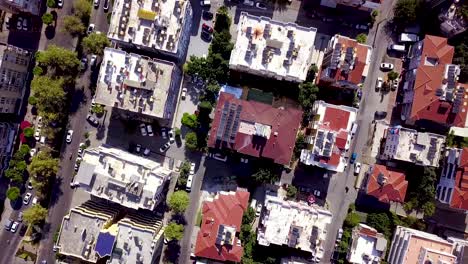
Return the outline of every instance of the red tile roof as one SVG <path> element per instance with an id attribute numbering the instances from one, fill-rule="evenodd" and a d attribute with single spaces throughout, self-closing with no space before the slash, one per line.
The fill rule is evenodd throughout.
<path id="1" fill-rule="evenodd" d="M 368 46 L 359 43 L 355 40 L 344 36 L 337 35 L 337 43 L 342 44 L 342 52 L 346 52 L 346 48 L 350 47 L 354 48 L 355 55 L 354 68 L 347 74 L 342 73 L 341 68 L 340 68 L 329 77 L 335 79 L 336 81 L 345 80 L 352 83 L 357 85 L 361 83 L 363 79 L 364 69 L 366 65 L 367 61 Z M 323 68 L 327 68 L 329 66 L 325 64 Z"/>
<path id="2" fill-rule="evenodd" d="M 237 232 L 240 232 L 243 214 L 247 209 L 249 197 L 249 192 L 242 190 L 237 190 L 234 194 L 233 192 L 221 194 L 221 192 L 216 199 L 212 201 L 205 201 L 202 206 L 202 222 L 200 230 L 198 233 L 195 249 L 195 255 L 199 257 L 222 261 L 240 262 L 243 254 L 243 247 L 237 244 L 237 237 L 232 241 L 232 245 L 220 245 L 216 244 L 218 230 L 221 225 L 235 227 Z"/>
<path id="3" fill-rule="evenodd" d="M 408 185 L 408 181 L 406 181 L 404 173 L 396 171 L 392 169 L 385 166 L 375 164 L 372 173 L 369 177 L 367 185 L 367 194 L 376 197 L 380 202 L 387 203 L 391 201 L 403 203 L 404 201 Z M 379 177 L 383 177 L 387 178 L 384 184 L 379 183 Z"/>
<path id="4" fill-rule="evenodd" d="M 460 159 L 460 164 L 457 171 L 455 181 L 455 186 L 450 204 L 451 207 L 459 209 L 468 210 L 468 148 L 463 148 Z"/>
<path id="5" fill-rule="evenodd" d="M 341 129 L 347 129 L 348 121 L 349 123 L 350 112 L 342 109 L 331 107 L 327 107 L 323 118 L 321 127 L 330 130 L 338 132 Z"/>
<path id="6" fill-rule="evenodd" d="M 302 119 L 302 111 L 291 108 L 274 108 L 270 105 L 265 104 L 253 101 L 248 101 L 237 99 L 231 94 L 222 92 L 219 97 L 211 130 L 208 142 L 208 146 L 212 148 L 219 148 L 226 147 L 243 154 L 258 157 L 270 158 L 276 163 L 285 165 L 289 163 L 291 159 L 299 126 Z M 220 127 L 223 109 L 226 104 L 242 106 L 239 121 L 251 124 L 258 123 L 272 127 L 269 139 L 237 131 L 233 144 L 224 144 L 217 140 L 217 133 L 220 129 L 224 130 L 226 127 Z"/>
<path id="7" fill-rule="evenodd" d="M 451 64 L 454 52 L 454 48 L 448 44 L 446 38 L 427 35 L 423 41 L 423 48 L 421 57 L 421 61 L 416 72 L 413 101 L 410 116 L 410 120 L 416 121 L 421 119 L 433 121 L 437 123 L 464 127 L 467 113 L 460 110 L 457 114 L 452 112 L 452 103 L 442 101 L 436 94 L 437 89 L 440 88 L 444 79 L 446 64 Z M 425 65 L 425 58 L 434 58 L 438 60 L 437 66 Z"/>

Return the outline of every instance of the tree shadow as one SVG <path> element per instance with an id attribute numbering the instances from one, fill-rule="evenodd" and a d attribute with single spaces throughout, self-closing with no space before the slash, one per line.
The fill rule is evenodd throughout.
<path id="1" fill-rule="evenodd" d="M 104 138 L 106 134 L 106 127 L 104 125 L 100 125 L 97 129 L 96 138 L 98 140 L 100 140 L 104 139 Z"/>
<path id="2" fill-rule="evenodd" d="M 181 248 L 177 241 L 171 241 L 167 246 L 164 253 L 164 263 L 168 263 L 166 262 L 173 263 L 178 263 L 178 259 L 180 254 Z"/>
<path id="3" fill-rule="evenodd" d="M 71 104 L 70 107 L 70 113 L 74 113 L 78 111 L 79 110 L 81 105 L 86 104 L 87 100 L 86 95 L 83 88 L 76 88 L 74 92 L 72 98 Z"/>
<path id="4" fill-rule="evenodd" d="M 186 225 L 187 223 L 187 222 L 184 215 L 180 214 L 173 214 L 171 218 L 171 221 L 173 221 L 177 223 L 177 224 Z"/>
<path id="5" fill-rule="evenodd" d="M 61 177 L 57 177 L 55 181 L 52 189 L 50 193 L 50 197 L 49 202 L 50 200 L 49 207 L 50 207 L 56 204 L 61 196 L 63 195 L 63 191 L 61 188 L 63 180 L 63 178 Z"/>
<path id="6" fill-rule="evenodd" d="M 45 35 L 48 40 L 53 39 L 55 36 L 56 32 L 56 28 L 53 26 L 50 25 L 46 27 L 45 31 Z"/>

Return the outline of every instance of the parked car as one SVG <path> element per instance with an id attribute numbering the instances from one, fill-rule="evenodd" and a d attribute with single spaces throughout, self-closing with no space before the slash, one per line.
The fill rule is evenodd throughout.
<path id="1" fill-rule="evenodd" d="M 361 163 L 357 162 L 356 162 L 354 170 L 354 174 L 357 175 L 360 173 L 361 167 Z"/>
<path id="2" fill-rule="evenodd" d="M 383 84 L 383 79 L 380 77 L 377 78 L 376 87 L 376 91 L 378 91 L 382 88 Z"/>
<path id="3" fill-rule="evenodd" d="M 33 198 L 32 203 L 33 206 L 37 204 L 38 204 L 38 197 L 37 196 Z"/>
<path id="4" fill-rule="evenodd" d="M 11 17 L 6 17 L 5 22 L 6 29 L 10 29 L 10 23 Z"/>
<path id="5" fill-rule="evenodd" d="M 85 56 L 81 59 L 80 64 L 80 70 L 82 71 L 86 71 L 86 70 L 88 66 L 88 60 Z"/>
<path id="6" fill-rule="evenodd" d="M 27 188 L 30 190 L 34 189 L 33 188 L 32 182 L 30 181 L 28 181 L 27 184 Z"/>
<path id="7" fill-rule="evenodd" d="M 94 6 L 97 10 L 98 6 L 99 8 L 100 0 L 94 0 Z"/>
<path id="8" fill-rule="evenodd" d="M 376 111 L 374 115 L 374 118 L 377 119 L 383 119 L 387 116 L 387 112 L 383 111 Z"/>
<path id="9" fill-rule="evenodd" d="M 176 141 L 175 140 L 174 132 L 171 128 L 168 133 L 169 141 L 170 144 L 172 144 Z"/>
<path id="10" fill-rule="evenodd" d="M 37 150 L 34 148 L 30 149 L 30 150 L 29 154 L 31 158 L 36 154 Z"/>
<path id="11" fill-rule="evenodd" d="M 41 136 L 39 142 L 43 145 L 45 145 L 46 141 L 46 137 L 45 136 Z"/>
<path id="12" fill-rule="evenodd" d="M 398 79 L 397 79 L 393 80 L 393 81 L 391 85 L 391 90 L 394 91 L 398 89 L 399 82 Z"/>
<path id="13" fill-rule="evenodd" d="M 145 124 L 143 123 L 141 123 L 139 127 L 140 127 L 140 131 L 142 136 L 146 136 L 148 135 Z"/>
<path id="14" fill-rule="evenodd" d="M 341 241 L 343 233 L 343 229 L 340 228 L 338 231 L 336 241 L 339 242 Z"/>
<path id="15" fill-rule="evenodd" d="M 368 26 L 367 25 L 357 24 L 356 27 L 356 29 L 367 30 L 368 28 Z"/>
<path id="16" fill-rule="evenodd" d="M 97 125 L 98 127 L 99 123 L 97 119 L 90 114 L 88 114 L 87 117 L 88 122 L 92 125 L 96 127 Z"/>
<path id="17" fill-rule="evenodd" d="M 17 231 L 19 224 L 19 222 L 15 222 L 17 221 L 13 222 L 13 223 L 10 230 L 13 234 L 14 233 Z"/>
<path id="18" fill-rule="evenodd" d="M 257 203 L 256 210 L 256 215 L 257 217 L 260 216 L 261 212 L 263 207 L 261 203 Z"/>
<path id="19" fill-rule="evenodd" d="M 381 63 L 380 68 L 383 70 L 392 70 L 394 69 L 394 65 L 391 63 Z"/>
<path id="20" fill-rule="evenodd" d="M 106 13 L 109 9 L 109 5 L 110 1 L 109 0 L 105 0 L 104 3 L 104 4 L 103 8 Z"/>
<path id="21" fill-rule="evenodd" d="M 212 35 L 209 33 L 205 31 L 202 31 L 201 36 L 202 39 L 207 42 L 211 42 L 212 38 Z"/>
<path id="22" fill-rule="evenodd" d="M 202 15 L 203 19 L 208 20 L 212 20 L 214 16 L 215 15 L 211 12 L 209 11 L 205 11 L 205 9 L 202 13 Z"/>
<path id="23" fill-rule="evenodd" d="M 36 123 L 36 127 L 38 128 L 42 128 L 42 117 L 40 116 L 38 116 Z"/>
<path id="24" fill-rule="evenodd" d="M 190 174 L 188 177 L 186 185 L 186 191 L 190 192 L 191 191 L 192 183 L 194 175 Z"/>
<path id="25" fill-rule="evenodd" d="M 192 162 L 190 165 L 190 175 L 196 174 L 195 173 L 195 165 L 196 167 L 195 163 Z"/>
<path id="26" fill-rule="evenodd" d="M 144 152 L 143 150 L 143 155 L 145 156 L 149 156 L 151 151 L 150 150 L 149 148 L 145 148 Z"/>
<path id="27" fill-rule="evenodd" d="M 63 0 L 57 0 L 57 6 L 60 8 L 64 7 L 63 6 L 63 2 L 64 4 Z"/>
<path id="28" fill-rule="evenodd" d="M 28 205 L 31 199 L 32 195 L 32 194 L 28 192 L 28 194 L 27 192 L 23 199 L 23 203 L 24 205 Z"/>
<path id="29" fill-rule="evenodd" d="M 95 67 L 97 60 L 97 55 L 93 54 L 90 56 L 90 65 L 91 67 Z"/>
<path id="30" fill-rule="evenodd" d="M 38 141 L 39 141 L 41 136 L 40 133 L 41 130 L 40 129 L 36 129 L 34 136 L 35 140 Z"/>
<path id="31" fill-rule="evenodd" d="M 186 99 L 187 89 L 188 88 L 183 88 L 181 94 L 181 100 L 185 100 Z"/>
<path id="32" fill-rule="evenodd" d="M 18 17 L 17 20 L 17 30 L 21 30 L 22 28 L 23 23 L 23 19 L 22 17 Z"/>
<path id="33" fill-rule="evenodd" d="M 350 164 L 353 164 L 357 158 L 357 153 L 352 153 L 350 160 Z"/>
<path id="34" fill-rule="evenodd" d="M 162 129 L 161 127 L 161 136 L 164 138 L 162 139 L 167 139 L 167 129 L 163 127 Z"/>
<path id="35" fill-rule="evenodd" d="M 22 29 L 26 31 L 28 30 L 28 21 L 25 17 L 22 22 Z"/>
<path id="36" fill-rule="evenodd" d="M 265 4 L 260 2 L 258 2 L 255 4 L 256 8 L 264 10 L 268 9 L 267 8 Z"/>
<path id="37" fill-rule="evenodd" d="M 151 124 L 147 124 L 146 126 L 147 130 L 149 136 L 154 136 L 153 129 Z"/>
<path id="38" fill-rule="evenodd" d="M 72 141 L 73 133 L 73 129 L 72 131 L 71 129 L 67 131 L 66 140 L 67 143 L 71 143 Z"/>
<path id="39" fill-rule="evenodd" d="M 135 152 L 139 154 L 141 151 L 142 146 L 140 144 L 136 144 L 135 151 Z"/>
<path id="40" fill-rule="evenodd" d="M 205 23 L 203 23 L 202 26 L 202 31 L 206 32 L 210 34 L 214 33 L 213 32 L 213 28 Z"/>
<path id="41" fill-rule="evenodd" d="M 91 24 L 93 23 L 89 24 L 87 31 L 87 33 L 88 35 L 92 33 L 93 31 L 94 33 L 95 28 L 95 24 Z"/>
<path id="42" fill-rule="evenodd" d="M 23 212 L 19 212 L 17 220 L 18 222 L 22 222 L 23 220 Z"/>
<path id="43" fill-rule="evenodd" d="M 254 6 L 255 3 L 253 1 L 249 0 L 244 0 L 243 3 L 244 5 L 249 6 Z"/>
<path id="44" fill-rule="evenodd" d="M 10 230 L 13 224 L 13 220 L 9 219 L 5 222 L 5 228 L 8 232 Z"/>
<path id="45" fill-rule="evenodd" d="M 165 144 L 160 147 L 160 152 L 164 152 L 168 150 L 170 146 L 170 144 L 171 143 L 167 142 Z"/>

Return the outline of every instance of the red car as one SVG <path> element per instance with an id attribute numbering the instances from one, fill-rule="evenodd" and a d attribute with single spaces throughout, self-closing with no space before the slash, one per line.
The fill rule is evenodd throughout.
<path id="1" fill-rule="evenodd" d="M 212 34 L 213 32 L 213 28 L 208 25 L 204 23 L 202 25 L 202 30 L 208 33 Z"/>

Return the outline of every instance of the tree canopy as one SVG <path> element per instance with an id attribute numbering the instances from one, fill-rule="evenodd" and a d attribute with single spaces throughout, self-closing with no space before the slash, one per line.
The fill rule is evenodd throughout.
<path id="1" fill-rule="evenodd" d="M 47 25 L 49 25 L 53 23 L 54 22 L 54 18 L 52 14 L 50 13 L 45 13 L 42 17 L 42 22 Z"/>
<path id="2" fill-rule="evenodd" d="M 435 186 L 437 179 L 437 173 L 433 167 L 424 167 L 422 177 L 418 177 L 418 182 L 416 182 L 416 186 L 409 194 L 410 198 L 405 204 L 405 209 L 409 211 L 414 209 L 419 210 L 423 210 L 425 216 L 430 216 L 434 214 L 435 210 L 435 203 L 434 198 L 436 193 L 435 190 Z"/>
<path id="3" fill-rule="evenodd" d="M 81 19 L 76 16 L 66 16 L 64 19 L 63 24 L 64 22 L 63 29 L 63 30 L 69 33 L 73 36 L 84 34 L 85 30 L 86 30 L 85 26 L 81 20 Z"/>
<path id="4" fill-rule="evenodd" d="M 73 51 L 54 45 L 49 45 L 45 51 L 38 51 L 36 54 L 36 61 L 40 66 L 44 66 L 49 69 L 55 71 L 56 75 L 61 76 L 60 74 L 70 75 L 71 72 L 75 72 L 78 68 L 80 62 L 77 57 L 77 53 Z"/>
<path id="5" fill-rule="evenodd" d="M 104 49 L 110 45 L 110 42 L 105 34 L 99 33 L 94 32 L 89 35 L 83 39 L 82 43 L 84 51 L 87 53 L 95 54 L 98 55 L 102 55 L 104 51 Z"/>
<path id="6" fill-rule="evenodd" d="M 12 201 L 16 201 L 20 196 L 20 189 L 17 187 L 10 187 L 7 191 L 6 195 L 8 199 Z"/>
<path id="7" fill-rule="evenodd" d="M 394 17 L 393 19 L 395 23 L 399 26 L 404 26 L 413 24 L 417 22 L 418 16 L 418 11 L 419 13 L 421 6 L 422 8 L 421 0 L 398 0 L 394 8 Z"/>
<path id="8" fill-rule="evenodd" d="M 66 94 L 63 88 L 64 83 L 63 79 L 53 79 L 47 76 L 35 76 L 31 83 L 31 88 L 33 92 L 34 96 L 37 100 L 37 107 L 40 114 L 46 119 L 50 121 L 57 121 L 61 115 L 66 102 Z"/>
<path id="9" fill-rule="evenodd" d="M 313 105 L 313 104 L 317 98 L 318 92 L 319 92 L 319 88 L 312 82 L 305 82 L 299 85 L 299 93 L 298 100 L 304 111 L 305 112 L 306 112 L 310 111 Z"/>
<path id="10" fill-rule="evenodd" d="M 287 190 L 287 195 L 286 193 L 287 198 L 291 199 L 295 199 L 297 194 L 297 189 L 296 187 L 292 185 L 288 185 Z"/>
<path id="11" fill-rule="evenodd" d="M 165 227 L 164 232 L 164 236 L 169 240 L 181 240 L 183 237 L 184 227 L 182 224 L 178 224 L 174 222 L 171 222 Z"/>
<path id="12" fill-rule="evenodd" d="M 398 73 L 394 71 L 390 71 L 387 76 L 390 81 L 396 80 L 399 76 L 399 74 Z"/>
<path id="13" fill-rule="evenodd" d="M 188 150 L 193 151 L 195 151 L 196 150 L 198 146 L 198 142 L 197 135 L 195 132 L 190 132 L 186 134 L 185 139 L 185 146 Z"/>
<path id="14" fill-rule="evenodd" d="M 88 20 L 91 14 L 92 6 L 91 1 L 85 0 L 75 0 L 73 4 L 73 10 L 75 14 L 83 20 Z"/>
<path id="15" fill-rule="evenodd" d="M 189 196 L 187 192 L 181 190 L 173 193 L 170 197 L 168 203 L 169 207 L 176 213 L 180 214 L 184 212 L 187 208 L 189 204 Z"/>
<path id="16" fill-rule="evenodd" d="M 29 166 L 29 172 L 32 177 L 33 175 L 32 182 L 33 185 L 39 193 L 39 194 L 44 195 L 50 179 L 54 177 L 57 173 L 59 168 L 59 160 L 51 156 L 49 152 L 45 151 L 40 151 L 37 155 L 33 157 L 31 162 Z"/>
<path id="17" fill-rule="evenodd" d="M 255 182 L 260 183 L 272 183 L 276 182 L 279 178 L 280 177 L 269 168 L 259 168 L 252 176 L 252 178 Z"/>
<path id="18" fill-rule="evenodd" d="M 183 113 L 182 120 L 181 118 L 181 123 L 185 126 L 186 126 L 192 129 L 196 129 L 198 126 L 198 122 L 197 117 L 195 114 Z"/>
<path id="19" fill-rule="evenodd" d="M 30 207 L 25 210 L 24 209 L 23 217 L 25 222 L 31 225 L 35 225 L 40 223 L 44 221 L 46 218 L 48 213 L 47 209 L 43 208 L 41 205 L 37 204 Z"/>

